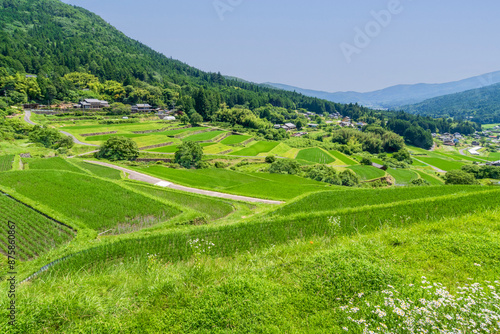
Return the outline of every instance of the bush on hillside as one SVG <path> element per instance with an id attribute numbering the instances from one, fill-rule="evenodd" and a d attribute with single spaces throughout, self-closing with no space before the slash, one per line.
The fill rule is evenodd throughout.
<path id="1" fill-rule="evenodd" d="M 349 169 L 346 169 L 339 174 L 343 186 L 347 186 L 352 187 L 360 184 L 361 180 L 361 178 L 353 171 Z"/>
<path id="2" fill-rule="evenodd" d="M 324 165 L 319 164 L 312 167 L 309 167 L 306 171 L 306 176 L 311 179 L 318 181 L 327 183 L 335 185 L 342 185 L 341 179 L 337 172 L 334 168 Z"/>
<path id="3" fill-rule="evenodd" d="M 468 173 L 462 170 L 452 170 L 447 173 L 444 177 L 446 186 L 447 185 L 471 185 L 478 184 L 474 176 L 474 174 Z"/>
<path id="4" fill-rule="evenodd" d="M 294 160 L 286 159 L 280 159 L 271 164 L 269 171 L 270 173 L 283 174 L 289 174 L 293 175 L 297 174 L 301 171 L 299 163 Z"/>
<path id="5" fill-rule="evenodd" d="M 273 163 L 277 160 L 276 159 L 274 155 L 270 155 L 266 157 L 265 160 L 266 163 Z"/>
<path id="6" fill-rule="evenodd" d="M 99 149 L 99 150 L 95 155 L 96 158 L 101 159 L 107 159 L 111 161 L 130 160 L 135 160 L 139 155 L 139 149 L 136 142 L 129 138 L 120 136 L 118 137 L 112 137 L 107 140 Z"/>
<path id="7" fill-rule="evenodd" d="M 29 140 L 35 143 L 40 143 L 45 147 L 54 149 L 65 148 L 69 149 L 73 147 L 74 144 L 71 138 L 63 135 L 55 129 L 35 126 L 29 135 Z"/>
<path id="8" fill-rule="evenodd" d="M 180 146 L 175 154 L 175 162 L 182 166 L 186 168 L 190 168 L 197 165 L 202 160 L 203 156 L 203 150 L 200 144 L 192 141 L 186 141 Z"/>

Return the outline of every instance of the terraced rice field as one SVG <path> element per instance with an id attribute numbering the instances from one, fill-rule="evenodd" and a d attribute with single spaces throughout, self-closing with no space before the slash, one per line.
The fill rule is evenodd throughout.
<path id="1" fill-rule="evenodd" d="M 72 161 L 72 163 L 73 163 L 82 169 L 89 172 L 93 175 L 104 178 L 115 180 L 120 180 L 121 178 L 121 172 L 117 170 L 94 164 L 78 161 Z"/>
<path id="2" fill-rule="evenodd" d="M 8 238 L 10 227 L 14 225 L 15 234 L 16 250 L 15 257 L 23 261 L 31 260 L 46 253 L 51 250 L 71 241 L 76 234 L 72 229 L 60 224 L 53 220 L 48 218 L 25 205 L 18 202 L 13 199 L 0 193 L 0 232 L 0 251 L 3 255 L 7 255 L 9 242 Z"/>
<path id="3" fill-rule="evenodd" d="M 320 148 L 310 148 L 306 149 L 303 149 L 297 154 L 296 159 L 300 159 L 308 161 L 315 163 L 324 164 L 329 164 L 333 162 L 335 162 L 335 158 L 334 158 Z"/>
<path id="4" fill-rule="evenodd" d="M 207 132 L 196 134 L 182 138 L 182 141 L 206 141 L 211 140 L 215 138 L 220 135 L 227 133 L 226 131 L 210 131 L 208 132 Z"/>
<path id="5" fill-rule="evenodd" d="M 4 156 L 0 156 L 0 172 L 6 171 L 10 171 L 12 168 L 13 167 L 14 155 L 2 155 Z"/>
<path id="6" fill-rule="evenodd" d="M 426 173 L 421 171 L 417 171 L 421 178 L 428 182 L 429 182 L 430 185 L 443 185 L 444 183 L 443 181 Z"/>
<path id="7" fill-rule="evenodd" d="M 350 158 L 338 151 L 332 150 L 333 151 L 329 151 L 329 153 L 344 164 L 348 166 L 351 166 L 358 165 L 358 162 Z"/>
<path id="8" fill-rule="evenodd" d="M 136 167 L 135 170 L 169 181 L 187 186 L 203 189 L 211 190 L 238 195 L 269 199 L 287 200 L 306 193 L 328 189 L 330 188 L 327 184 L 291 175 L 276 175 L 264 173 L 242 173 L 224 169 L 189 170 L 181 169 L 173 169 L 160 166 L 151 166 L 147 168 Z"/>
<path id="9" fill-rule="evenodd" d="M 241 143 L 252 138 L 252 136 L 246 135 L 232 135 L 222 140 L 221 143 L 225 145 L 232 145 Z"/>
<path id="10" fill-rule="evenodd" d="M 414 172 L 410 170 L 404 169 L 395 169 L 389 168 L 387 171 L 391 176 L 395 178 L 397 186 L 398 185 L 407 185 L 411 183 L 411 181 L 418 179 L 418 175 Z"/>
<path id="11" fill-rule="evenodd" d="M 254 144 L 250 146 L 234 152 L 232 152 L 228 155 L 247 156 L 256 156 L 261 153 L 267 153 L 269 152 L 277 146 L 279 145 L 279 142 L 268 142 L 260 141 L 262 142 L 257 142 Z"/>
<path id="12" fill-rule="evenodd" d="M 326 191 L 312 194 L 292 202 L 266 215 L 269 216 L 288 216 L 302 213 L 331 211 L 350 208 L 393 203 L 424 198 L 429 198 L 449 195 L 473 193 L 477 192 L 484 191 L 485 187 L 475 186 L 437 186 L 435 187 L 420 187 L 398 188 L 376 189 L 348 189 L 344 188 L 334 191 Z"/>
<path id="13" fill-rule="evenodd" d="M 51 158 L 22 158 L 24 164 L 28 164 L 28 168 L 31 170 L 61 170 L 74 172 L 79 173 L 84 173 L 81 169 L 68 162 L 64 159 L 59 157 L 55 157 Z"/>
<path id="14" fill-rule="evenodd" d="M 385 176 L 386 174 L 383 170 L 370 166 L 358 165 L 360 166 L 354 166 L 347 168 L 353 170 L 356 174 L 360 176 L 363 181 L 376 179 Z"/>
<path id="15" fill-rule="evenodd" d="M 110 229 L 116 234 L 134 231 L 163 222 L 180 213 L 178 209 L 164 204 L 122 187 L 114 183 L 106 181 L 83 174 L 79 174 L 56 170 L 29 170 L 25 171 L 0 173 L 0 184 L 7 187 L 32 200 L 52 208 L 79 223 L 100 232 Z"/>
<path id="16" fill-rule="evenodd" d="M 209 219 L 214 220 L 222 218 L 228 215 L 234 211 L 234 207 L 230 202 L 207 197 L 199 196 L 167 189 L 160 189 L 156 187 L 142 185 L 135 183 L 127 182 L 128 185 L 138 190 L 149 194 L 159 198 L 165 199 L 171 202 L 175 203 L 184 207 L 188 207 L 200 213 L 209 217 Z"/>
<path id="17" fill-rule="evenodd" d="M 146 150 L 150 152 L 169 153 L 176 153 L 180 145 L 169 145 L 167 146 L 151 149 Z M 206 147 L 211 146 L 216 144 L 214 143 L 200 143 L 201 148 L 202 147 Z"/>
<path id="18" fill-rule="evenodd" d="M 458 169 L 462 169 L 461 168 L 465 163 L 437 158 L 423 157 L 419 157 L 418 159 L 430 165 L 438 168 L 442 170 L 447 171 Z"/>

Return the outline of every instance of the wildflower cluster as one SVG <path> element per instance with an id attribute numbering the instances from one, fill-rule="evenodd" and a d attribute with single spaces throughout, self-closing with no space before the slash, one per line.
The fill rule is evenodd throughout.
<path id="1" fill-rule="evenodd" d="M 147 253 L 148 256 L 147 261 L 147 265 L 148 269 L 153 269 L 156 265 L 157 267 L 158 261 L 158 254 L 151 254 Z"/>
<path id="2" fill-rule="evenodd" d="M 209 254 L 211 250 L 215 247 L 215 244 L 207 240 L 196 238 L 198 239 L 190 240 L 187 242 L 194 251 L 195 255 L 199 256 L 203 254 Z"/>
<path id="3" fill-rule="evenodd" d="M 336 233 L 340 232 L 341 226 L 341 218 L 339 217 L 334 217 L 332 216 L 328 218 L 328 222 L 332 225 L 335 233 Z"/>
<path id="4" fill-rule="evenodd" d="M 439 283 L 432 284 L 422 277 L 422 284 L 418 287 L 412 284 L 408 285 L 408 291 L 403 294 L 391 286 L 381 292 L 380 305 L 372 305 L 367 301 L 362 302 L 362 294 L 358 295 L 359 301 L 364 305 L 362 311 L 354 305 L 355 299 L 351 300 L 348 305 L 339 308 L 348 315 L 347 319 L 354 324 L 353 331 L 367 333 L 441 333 L 453 334 L 464 333 L 498 333 L 500 329 L 500 296 L 497 291 L 500 287 L 500 281 L 488 282 L 484 286 L 478 283 L 470 284 L 458 288 L 458 292 L 454 295 L 450 293 L 446 287 Z M 345 326 L 344 330 L 351 330 Z M 405 297 L 409 295 L 416 298 Z"/>

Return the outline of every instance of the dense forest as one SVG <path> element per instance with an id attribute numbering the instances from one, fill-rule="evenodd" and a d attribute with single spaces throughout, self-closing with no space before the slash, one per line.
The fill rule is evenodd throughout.
<path id="1" fill-rule="evenodd" d="M 404 113 L 394 114 L 369 109 L 356 104 L 341 104 L 225 77 L 219 73 L 207 73 L 165 56 L 140 43 L 129 38 L 96 15 L 82 8 L 71 6 L 56 0 L 0 0 L 0 110 L 12 105 L 33 102 L 44 104 L 56 104 L 60 102 L 77 102 L 84 98 L 96 98 L 124 104 L 148 103 L 156 107 L 175 108 L 189 114 L 196 112 L 206 121 L 224 122 L 262 130 L 271 131 L 272 124 L 288 121 L 304 126 L 308 120 L 300 116 L 296 111 L 309 111 L 323 115 L 337 112 L 358 121 L 385 126 L 388 118 L 401 119 L 397 127 L 387 128 L 405 137 L 408 143 L 426 147 L 431 132 L 458 126 L 470 130 L 473 126 L 463 123 L 450 123 L 444 120 L 416 117 Z M 279 138 L 278 134 L 270 133 L 269 138 Z"/>
<path id="2" fill-rule="evenodd" d="M 413 114 L 417 114 L 438 117 L 452 117 L 458 121 L 466 119 L 483 124 L 500 123 L 500 83 L 482 88 L 471 90 L 465 92 L 443 96 L 427 100 L 420 103 L 404 107 L 402 109 Z"/>

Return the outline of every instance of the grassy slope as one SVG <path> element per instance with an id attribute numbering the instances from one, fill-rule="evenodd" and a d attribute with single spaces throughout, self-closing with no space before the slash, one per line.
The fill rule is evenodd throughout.
<path id="1" fill-rule="evenodd" d="M 139 330 L 144 333 L 171 332 L 184 332 L 197 333 L 234 331 L 239 332 L 306 332 L 310 333 L 341 332 L 344 325 L 353 328 L 339 308 L 361 291 L 373 303 L 380 303 L 378 293 L 390 284 L 399 289 L 410 282 L 420 285 L 420 277 L 424 275 L 433 282 L 440 282 L 450 287 L 452 292 L 458 284 L 471 283 L 466 278 L 473 277 L 474 281 L 495 280 L 500 276 L 500 227 L 496 212 L 486 212 L 461 219 L 447 219 L 437 222 L 413 225 L 405 228 L 388 228 L 353 237 L 307 238 L 250 253 L 221 258 L 197 257 L 177 263 L 159 259 L 118 262 L 102 270 L 76 273 L 70 276 L 55 272 L 19 289 L 18 300 L 24 307 L 19 310 L 17 330 L 25 333 L 57 330 L 67 332 L 130 332 Z M 3 322 L 4 333 L 14 332 Z M 6 317 L 5 298 L 0 311 Z M 365 307 L 357 299 L 352 306 Z M 481 262 L 481 268 L 473 264 Z"/>
<path id="2" fill-rule="evenodd" d="M 424 187 L 402 188 L 376 189 L 342 189 L 335 191 L 327 191 L 308 195 L 300 198 L 278 209 L 269 213 L 270 216 L 287 216 L 300 213 L 329 211 L 341 209 L 388 203 L 394 203 L 414 199 L 435 197 L 453 194 L 463 194 L 471 192 L 485 191 L 485 187 L 477 186 L 473 187 L 469 186 L 440 186 L 438 187 Z"/>

